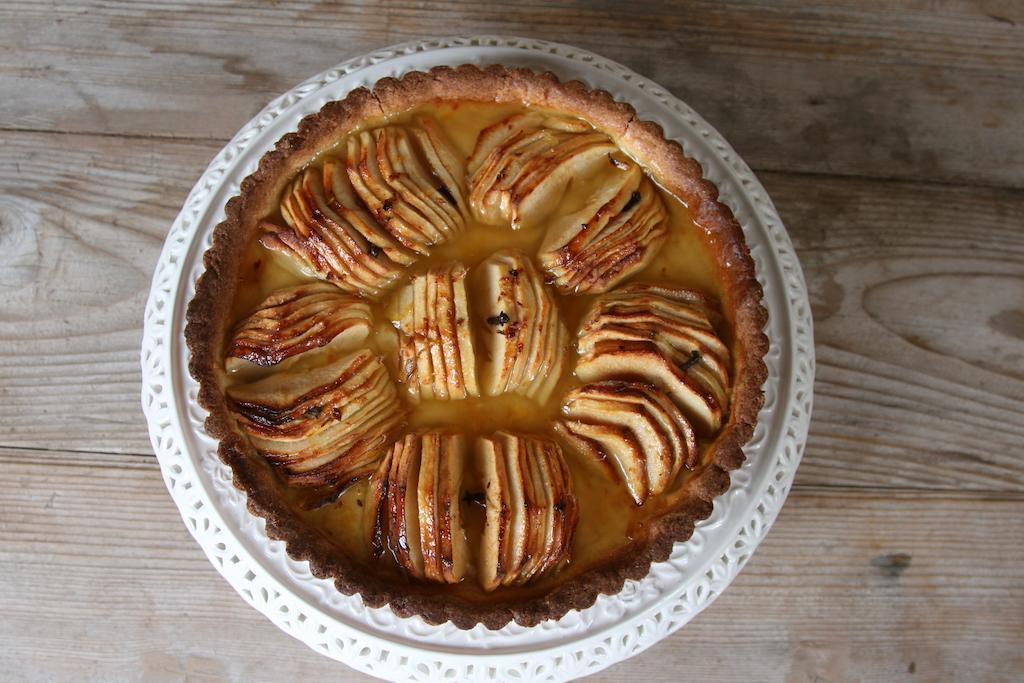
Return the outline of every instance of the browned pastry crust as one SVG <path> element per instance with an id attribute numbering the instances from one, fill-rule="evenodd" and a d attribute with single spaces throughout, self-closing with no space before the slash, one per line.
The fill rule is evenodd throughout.
<path id="1" fill-rule="evenodd" d="M 361 87 L 300 121 L 298 131 L 282 137 L 226 206 L 226 219 L 215 228 L 213 244 L 204 257 L 205 269 L 188 309 L 185 336 L 191 353 L 190 372 L 200 384 L 199 401 L 209 412 L 205 430 L 220 442 L 219 456 L 233 469 L 235 485 L 247 494 L 249 512 L 266 519 L 268 535 L 284 541 L 291 558 L 308 561 L 313 575 L 333 579 L 341 593 L 360 594 L 367 606 L 389 605 L 400 616 L 420 615 L 433 624 L 449 621 L 465 629 L 479 623 L 496 630 L 512 620 L 527 626 L 592 605 L 599 593 L 618 593 L 626 578 L 639 579 L 647 574 L 652 562 L 666 560 L 674 543 L 691 537 L 695 522 L 710 515 L 713 499 L 729 488 L 729 473 L 744 461 L 741 447 L 750 439 L 763 399 L 762 387 L 767 375 L 763 359 L 769 344 L 762 331 L 768 319 L 753 264 L 741 230 L 729 209 L 717 201 L 718 191 L 676 141 L 667 140 L 658 124 L 637 119 L 633 108 L 579 82 L 560 82 L 553 74 L 499 66 L 439 67 L 377 82 L 372 91 Z M 399 586 L 354 563 L 345 563 L 324 534 L 300 520 L 276 494 L 275 475 L 238 432 L 222 392 L 224 351 L 242 253 L 257 233 L 260 219 L 271 212 L 283 188 L 318 152 L 334 144 L 356 128 L 418 105 L 440 101 L 519 103 L 544 107 L 583 118 L 611 137 L 687 205 L 717 261 L 724 313 L 733 332 L 734 389 L 727 423 L 682 488 L 671 511 L 651 522 L 648 540 L 627 548 L 604 565 L 570 578 L 543 594 L 481 604 L 414 584 Z"/>

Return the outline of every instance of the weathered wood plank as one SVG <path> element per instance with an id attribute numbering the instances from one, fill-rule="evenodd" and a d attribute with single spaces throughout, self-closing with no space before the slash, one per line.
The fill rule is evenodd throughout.
<path id="1" fill-rule="evenodd" d="M 1019 5 L 976 1 L 941 3 L 832 2 L 812 8 L 796 2 L 676 3 L 569 2 L 317 3 L 287 1 L 253 7 L 234 2 L 54 3 L 46 1 L 5 3 L 0 9 L 0 128 L 225 139 L 275 95 L 347 57 L 402 40 L 454 33 L 508 33 L 566 42 L 607 55 L 652 78 L 686 100 L 719 128 L 755 168 L 1021 186 L 1024 182 L 1024 16 Z"/>
<path id="2" fill-rule="evenodd" d="M 0 354 L 0 445 L 138 452 L 150 452 L 140 405 L 139 353 L 143 313 L 153 269 L 167 231 L 187 192 L 215 150 L 209 145 L 188 143 L 152 144 L 146 141 L 39 134 L 0 133 L 5 152 L 0 159 Z"/>
<path id="3" fill-rule="evenodd" d="M 922 679 L 1007 680 L 1024 668 L 1020 645 L 1024 632 L 1024 499 L 1020 494 L 932 493 L 804 487 L 795 490 L 770 536 L 733 586 L 692 624 L 647 653 L 605 672 L 598 680 L 661 680 L 683 671 L 693 680 L 903 680 Z M 5 617 L 0 622 L 3 672 L 12 679 L 99 680 L 208 678 L 222 680 L 358 679 L 356 675 L 282 634 L 234 593 L 210 566 L 184 528 L 155 466 L 128 468 L 76 464 L 78 453 L 59 454 L 59 462 L 40 463 L 35 453 L 0 448 L 0 587 Z"/>
<path id="4" fill-rule="evenodd" d="M 799 482 L 1021 490 L 1024 480 L 1022 461 L 1024 438 L 1024 232 L 1024 193 L 908 183 L 768 175 L 765 181 L 794 240 L 806 277 L 814 314 L 817 367 L 814 416 L 807 458 L 800 471 Z"/>
<path id="5" fill-rule="evenodd" d="M 1024 219 L 1024 193 L 769 173 L 765 178 L 796 243 L 806 272 L 817 324 L 819 367 L 815 419 L 799 483 L 1024 491 L 1021 449 L 1024 378 L 1019 371 L 1024 345 L 1019 301 L 1024 300 L 1024 246 L 1018 229 Z M 149 444 L 138 398 L 141 320 L 151 272 L 167 229 L 192 183 L 216 150 L 213 144 L 71 135 L 3 133 L 0 140 L 7 151 L 0 164 L 0 354 L 0 446 L 148 453 Z"/>

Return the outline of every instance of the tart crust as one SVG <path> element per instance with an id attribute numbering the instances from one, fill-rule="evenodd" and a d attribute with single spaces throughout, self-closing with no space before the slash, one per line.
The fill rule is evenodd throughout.
<path id="1" fill-rule="evenodd" d="M 220 441 L 219 456 L 232 469 L 234 485 L 246 493 L 250 513 L 265 518 L 268 536 L 284 541 L 292 559 L 308 561 L 313 575 L 333 580 L 339 592 L 359 595 L 369 607 L 388 605 L 400 616 L 420 615 L 431 623 L 451 622 L 464 630 L 479 624 L 497 630 L 513 620 L 527 627 L 593 604 L 598 594 L 617 594 L 626 579 L 640 579 L 649 572 L 651 563 L 667 559 L 675 542 L 690 539 L 696 522 L 711 515 L 713 499 L 729 489 L 730 473 L 744 462 L 742 447 L 751 437 L 764 396 L 767 309 L 742 232 L 730 210 L 718 201 L 718 189 L 703 177 L 701 165 L 687 156 L 679 143 L 666 139 L 659 124 L 638 119 L 634 109 L 601 90 L 592 90 L 579 81 L 560 82 L 553 74 L 500 66 L 441 67 L 378 81 L 371 89 L 359 88 L 300 121 L 297 132 L 287 134 L 262 158 L 256 171 L 242 181 L 239 194 L 226 203 L 226 218 L 215 228 L 212 245 L 204 256 L 205 268 L 188 309 L 185 336 L 190 353 L 190 373 L 199 383 L 199 403 L 210 412 L 204 425 L 208 434 Z M 295 516 L 278 496 L 275 475 L 239 432 L 225 400 L 223 359 L 242 254 L 257 233 L 260 219 L 272 211 L 285 185 L 322 150 L 331 146 L 361 125 L 426 103 L 455 102 L 521 103 L 552 109 L 585 119 L 616 142 L 666 188 L 684 202 L 714 256 L 722 295 L 722 310 L 733 331 L 734 383 L 727 421 L 681 489 L 671 510 L 648 523 L 648 537 L 623 548 L 603 565 L 572 577 L 539 595 L 480 603 L 430 588 L 386 580 L 358 564 L 341 559 L 324 533 Z"/>

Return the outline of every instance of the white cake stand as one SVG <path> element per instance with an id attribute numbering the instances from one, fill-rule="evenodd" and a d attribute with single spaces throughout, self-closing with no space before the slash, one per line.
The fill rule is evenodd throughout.
<path id="1" fill-rule="evenodd" d="M 406 680 L 564 680 L 590 674 L 641 652 L 690 621 L 730 584 L 764 537 L 783 504 L 801 458 L 811 411 L 814 360 L 811 317 L 802 273 L 785 228 L 760 182 L 720 135 L 686 105 L 659 86 L 618 64 L 567 45 L 510 37 L 484 36 L 409 42 L 352 59 L 314 77 L 270 103 L 229 142 L 198 181 L 170 230 L 155 272 L 145 315 L 142 400 L 153 445 L 167 486 L 187 526 L 213 565 L 243 598 L 283 630 L 315 650 L 363 672 L 383 678 Z M 743 227 L 770 310 L 767 398 L 743 467 L 733 473 L 730 491 L 715 500 L 712 516 L 698 524 L 691 540 L 676 545 L 669 561 L 655 564 L 646 579 L 628 582 L 617 596 L 600 596 L 593 607 L 527 629 L 513 623 L 498 631 L 430 625 L 418 618 L 400 619 L 387 608 L 368 609 L 357 596 L 340 595 L 331 582 L 312 577 L 306 563 L 290 560 L 282 543 L 267 538 L 264 521 L 247 513 L 244 495 L 232 486 L 230 471 L 216 456 L 216 443 L 203 432 L 204 410 L 196 404 L 197 383 L 189 377 L 183 331 L 185 314 L 215 225 L 224 217 L 224 205 L 266 152 L 304 116 L 358 87 L 413 70 L 462 63 L 520 65 L 552 71 L 564 79 L 578 79 L 632 104 L 642 118 L 656 121 L 699 162 Z"/>

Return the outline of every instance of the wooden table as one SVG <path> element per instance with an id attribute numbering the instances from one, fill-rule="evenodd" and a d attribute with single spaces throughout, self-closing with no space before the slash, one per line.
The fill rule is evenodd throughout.
<path id="1" fill-rule="evenodd" d="M 786 2 L 680 4 L 499 2 L 313 4 L 282 0 L 254 10 L 228 2 L 68 2 L 10 0 L 0 5 L 0 618 L 0 678 L 12 680 L 304 680 L 361 678 L 284 635 L 234 594 L 192 542 L 163 486 L 139 404 L 141 319 L 152 270 L 168 228 L 194 181 L 224 142 L 273 96 L 346 57 L 413 37 L 456 32 L 521 34 L 573 43 L 624 63 L 671 89 L 718 127 L 761 176 L 790 230 L 805 270 L 815 315 L 818 367 L 814 421 L 797 483 L 773 531 L 734 585 L 692 624 L 644 654 L 595 677 L 604 680 L 1008 680 L 1024 673 L 1024 5 L 994 0 L 931 3 L 854 0 L 813 7 Z"/>

